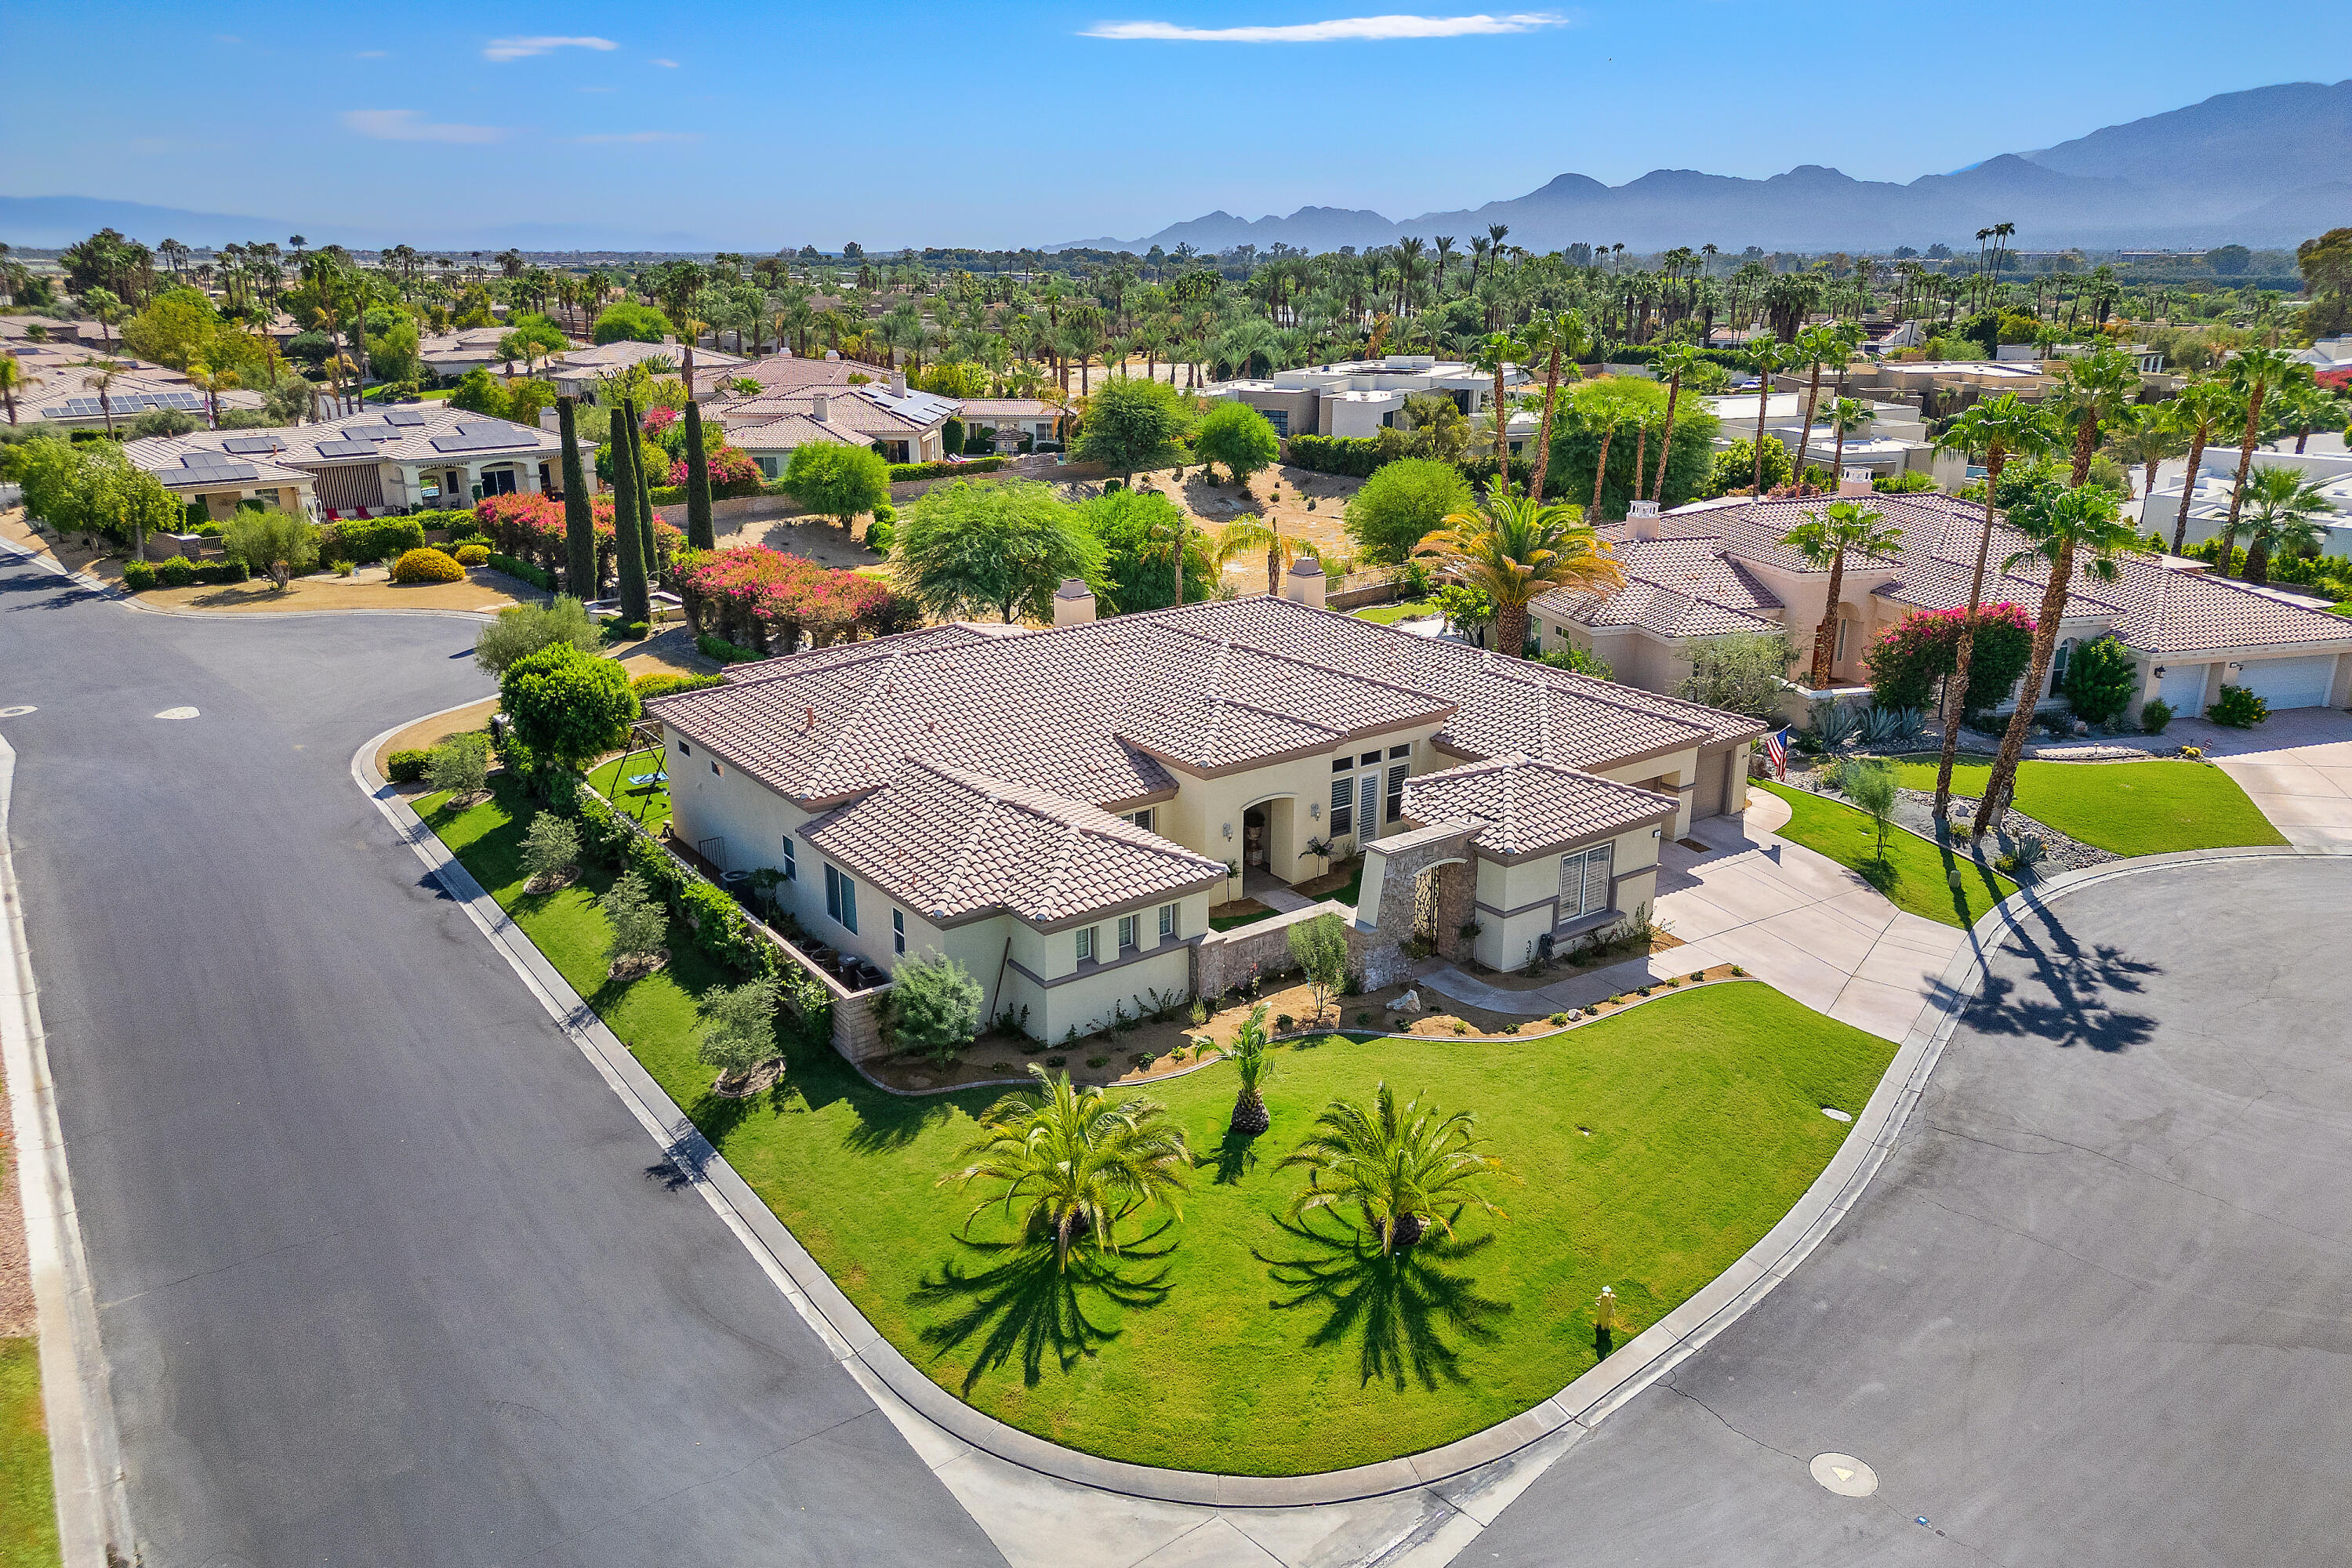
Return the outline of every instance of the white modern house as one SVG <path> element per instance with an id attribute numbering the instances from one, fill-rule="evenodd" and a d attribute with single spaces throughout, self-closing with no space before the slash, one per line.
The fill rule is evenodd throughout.
<path id="1" fill-rule="evenodd" d="M 1867 471 L 1874 479 L 1911 471 L 1928 475 L 1941 489 L 1956 489 L 1966 481 L 1966 458 L 1960 454 L 1938 454 L 1916 405 L 1848 394 L 1871 406 L 1870 424 L 1847 435 L 1842 457 L 1843 469 Z M 1751 391 L 1710 396 L 1704 403 L 1720 424 L 1714 448 L 1724 451 L 1739 440 L 1754 440 L 1758 426 L 1759 395 Z M 1762 397 L 1763 433 L 1780 440 L 1793 458 L 1806 433 L 1803 391 L 1776 391 Z M 1829 468 L 1839 456 L 1836 431 L 1817 417 L 1833 395 L 1832 386 L 1824 384 L 1816 405 L 1817 418 L 1805 448 L 1807 464 Z"/>
<path id="2" fill-rule="evenodd" d="M 1336 363 L 1274 372 L 1270 377 L 1213 384 L 1204 390 L 1208 398 L 1243 402 L 1265 416 L 1279 436 L 1311 435 L 1365 438 L 1400 421 L 1408 396 L 1434 394 L 1449 397 L 1466 417 L 1486 414 L 1493 400 L 1494 377 L 1466 363 L 1422 355 L 1391 354 L 1381 359 Z M 1506 395 L 1531 379 L 1527 370 L 1513 365 L 1504 374 Z"/>
<path id="3" fill-rule="evenodd" d="M 2303 452 L 2258 449 L 2252 457 L 2252 469 L 2286 468 L 2318 484 L 2338 517 L 2327 526 L 2319 552 L 2322 555 L 2352 556 L 2352 452 Z M 2209 447 L 2200 467 L 2194 496 L 2190 497 L 2183 544 L 2201 543 L 2217 536 L 2225 523 L 2236 486 L 2237 448 Z M 2168 544 L 2179 519 L 2186 472 L 2163 480 L 2142 503 L 2142 531 L 2159 534 Z M 2242 518 L 2240 546 L 2248 542 Z"/>

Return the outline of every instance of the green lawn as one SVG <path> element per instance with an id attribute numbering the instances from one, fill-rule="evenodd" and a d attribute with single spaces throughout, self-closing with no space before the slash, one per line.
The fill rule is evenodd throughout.
<path id="1" fill-rule="evenodd" d="M 1278 911 L 1267 907 L 1251 914 L 1223 917 L 1212 917 L 1210 923 L 1213 930 L 1220 931 L 1226 931 L 1272 919 Z"/>
<path id="2" fill-rule="evenodd" d="M 2014 808 L 2069 837 L 2126 857 L 2228 846 L 2283 844 L 2286 842 L 2228 774 L 2210 763 L 2182 760 L 2097 763 L 2028 761 L 2020 763 Z M 1899 783 L 1906 788 L 1933 792 L 1939 761 L 1934 754 L 1898 759 Z M 1962 763 L 1954 767 L 1954 793 L 1971 798 L 1980 797 L 1990 774 L 1990 763 Z"/>
<path id="3" fill-rule="evenodd" d="M 36 1341 L 30 1338 L 0 1338 L 0 1568 L 56 1568 L 61 1560 L 57 1527 L 50 1454 L 46 1436 Z"/>
<path id="4" fill-rule="evenodd" d="M 1890 830 L 1884 862 L 1879 858 L 1874 827 L 1866 815 L 1853 807 L 1803 790 L 1759 780 L 1760 786 L 1791 804 L 1792 820 L 1778 830 L 1780 836 L 1821 853 L 1862 876 L 1900 909 L 1964 929 L 2017 888 L 2010 879 L 1903 829 Z M 1948 881 L 1954 865 L 1963 868 L 1962 885 L 1955 889 Z"/>
<path id="5" fill-rule="evenodd" d="M 1367 606 L 1354 612 L 1355 617 L 1389 626 L 1403 619 L 1423 617 L 1436 613 L 1433 602 L 1424 599 L 1394 602 Z"/>
<path id="6" fill-rule="evenodd" d="M 595 767 L 586 775 L 593 791 L 649 829 L 655 830 L 671 814 L 667 783 L 629 784 L 626 779 L 665 771 L 665 753 L 640 750 L 623 758 L 619 756 Z M 619 795 L 613 794 L 617 784 Z"/>
<path id="7" fill-rule="evenodd" d="M 1626 1303 L 1628 1338 L 1713 1279 L 1774 1225 L 1830 1158 L 1848 1129 L 1820 1108 L 1861 1111 L 1894 1047 L 1752 983 L 1686 992 L 1567 1034 L 1481 1044 L 1318 1039 L 1280 1048 L 1267 1095 L 1275 1129 L 1256 1142 L 1226 1141 L 1234 1078 L 1223 1064 L 1159 1087 L 1198 1156 L 1181 1221 L 1123 1226 L 1124 1256 L 1055 1276 L 1048 1254 L 1019 1247 L 992 1212 L 961 1233 L 975 1195 L 939 1187 L 993 1090 L 908 1100 L 874 1090 L 821 1044 L 794 1047 L 785 1091 L 742 1103 L 716 1099 L 691 1044 L 696 994 L 724 980 L 682 942 L 667 971 L 623 987 L 604 981 L 604 921 L 591 901 L 606 875 L 545 897 L 520 896 L 519 830 L 501 797 L 453 816 L 426 799 L 427 819 L 891 1342 L 946 1388 L 1008 1423 L 1081 1449 L 1144 1464 L 1271 1475 L 1326 1470 L 1429 1448 L 1527 1409 L 1596 1363 L 1589 1305 L 1605 1283 Z M 1457 1243 L 1433 1242 L 1383 1263 L 1335 1231 L 1286 1224 L 1297 1174 L 1274 1169 L 1331 1096 L 1365 1096 L 1380 1079 L 1471 1110 L 1516 1178 L 1493 1189 L 1507 1219 L 1465 1215 Z M 979 1046 L 982 1060 L 1024 1061 L 1009 1045 Z"/>

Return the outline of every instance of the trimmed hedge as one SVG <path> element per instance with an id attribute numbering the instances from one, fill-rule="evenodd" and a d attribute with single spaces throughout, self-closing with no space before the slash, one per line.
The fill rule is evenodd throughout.
<path id="1" fill-rule="evenodd" d="M 573 806 L 583 824 L 583 848 L 625 871 L 635 871 L 677 918 L 693 931 L 697 945 L 710 958 L 741 974 L 780 979 L 805 1017 L 810 1010 L 800 1003 L 805 988 L 792 984 L 798 974 L 786 975 L 787 962 L 780 950 L 760 935 L 733 899 L 706 880 L 583 784 L 574 780 Z"/>
<path id="2" fill-rule="evenodd" d="M 157 564 L 155 568 L 156 576 L 162 585 L 168 587 L 180 587 L 193 584 L 195 580 L 195 564 L 184 555 L 175 555 Z"/>
<path id="3" fill-rule="evenodd" d="M 411 748 L 393 752 L 386 760 L 386 775 L 389 781 L 395 784 L 416 782 L 424 777 L 431 758 L 430 750 Z"/>
<path id="4" fill-rule="evenodd" d="M 717 675 L 698 675 L 662 671 L 651 671 L 635 677 L 631 682 L 631 689 L 643 700 L 657 697 L 723 684 L 723 677 Z"/>
<path id="5" fill-rule="evenodd" d="M 176 556 L 158 564 L 141 561 L 127 561 L 124 567 L 124 586 L 132 593 L 148 591 L 160 586 L 214 585 L 243 584 L 250 579 L 249 570 L 242 561 L 229 559 L 194 563 L 183 557 Z"/>
<path id="6" fill-rule="evenodd" d="M 323 526 L 320 532 L 320 561 L 330 563 L 340 561 L 361 563 L 394 559 L 406 552 L 425 548 L 425 525 L 420 517 L 440 517 L 448 514 L 419 514 L 407 517 L 368 520 L 346 520 Z"/>
<path id="7" fill-rule="evenodd" d="M 552 591 L 554 584 L 553 574 L 541 568 L 499 552 L 487 552 L 483 563 L 491 568 L 527 583 L 543 591 Z"/>
<path id="8" fill-rule="evenodd" d="M 888 465 L 887 481 L 894 483 L 954 475 L 966 476 L 994 471 L 1005 466 L 1007 459 L 997 457 L 969 459 L 961 462 L 936 462 Z"/>
<path id="9" fill-rule="evenodd" d="M 1284 460 L 1290 465 L 1318 472 L 1355 478 L 1368 477 L 1380 464 L 1378 440 L 1367 437 L 1338 437 L 1301 435 L 1289 437 Z"/>
<path id="10" fill-rule="evenodd" d="M 697 647 L 707 657 L 722 663 L 754 661 L 765 657 L 751 649 L 746 648 L 704 633 L 697 637 Z"/>
<path id="11" fill-rule="evenodd" d="M 470 542 L 456 548 L 455 557 L 461 566 L 469 567 L 487 564 L 490 553 L 485 545 Z"/>

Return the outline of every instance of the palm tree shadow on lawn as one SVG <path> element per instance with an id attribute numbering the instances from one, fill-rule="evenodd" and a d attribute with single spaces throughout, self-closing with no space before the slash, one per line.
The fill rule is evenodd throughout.
<path id="1" fill-rule="evenodd" d="M 1349 1226 L 1332 1232 L 1297 1219 L 1276 1223 L 1305 1249 L 1297 1258 L 1278 1258 L 1253 1250 L 1279 1289 L 1289 1293 L 1268 1303 L 1276 1311 L 1323 1306 L 1330 1315 L 1306 1342 L 1314 1349 L 1358 1340 L 1360 1386 L 1380 1380 L 1402 1392 L 1411 1379 L 1426 1390 L 1469 1381 L 1460 1368 L 1458 1350 L 1446 1335 L 1486 1344 L 1499 1338 L 1496 1321 L 1512 1310 L 1510 1303 L 1480 1296 L 1467 1272 L 1446 1267 L 1468 1260 L 1493 1243 L 1494 1233 L 1466 1238 L 1433 1230 L 1415 1245 L 1383 1256 L 1371 1231 Z"/>
<path id="2" fill-rule="evenodd" d="M 938 1356 L 973 1346 L 961 1390 L 968 1396 L 984 1376 L 1019 1356 L 1024 1386 L 1041 1383 L 1049 1353 L 1064 1373 L 1118 1337 L 1117 1314 L 1158 1307 L 1172 1290 L 1164 1259 L 1174 1250 L 1171 1219 L 1115 1254 L 1095 1252 L 1082 1244 L 1060 1268 L 1051 1240 L 1030 1238 L 1008 1242 L 976 1241 L 960 1235 L 957 1244 L 982 1261 L 975 1270 L 951 1259 L 909 1295 L 914 1309 L 949 1308 L 951 1315 L 920 1331 L 920 1341 Z"/>

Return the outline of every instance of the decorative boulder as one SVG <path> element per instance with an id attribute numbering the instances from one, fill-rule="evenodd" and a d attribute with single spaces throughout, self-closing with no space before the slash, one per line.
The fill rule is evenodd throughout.
<path id="1" fill-rule="evenodd" d="M 1420 1013 L 1423 1008 L 1416 987 L 1409 990 L 1389 1004 L 1389 1010 L 1402 1013 Z"/>

